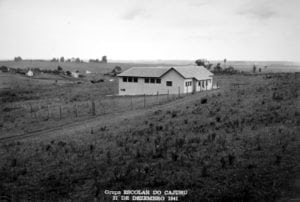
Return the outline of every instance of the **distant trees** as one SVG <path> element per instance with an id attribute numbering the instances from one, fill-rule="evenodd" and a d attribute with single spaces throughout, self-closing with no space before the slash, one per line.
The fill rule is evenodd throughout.
<path id="1" fill-rule="evenodd" d="M 61 57 L 60 60 L 60 62 L 64 62 L 65 61 L 64 57 Z"/>
<path id="2" fill-rule="evenodd" d="M 22 61 L 22 58 L 19 56 L 15 57 L 14 60 L 15 62 L 19 62 Z"/>
<path id="3" fill-rule="evenodd" d="M 256 67 L 257 69 L 256 65 L 253 65 L 253 69 L 252 70 L 254 74 L 256 71 Z"/>
<path id="4" fill-rule="evenodd" d="M 89 59 L 89 63 L 99 63 L 101 61 L 98 59 Z"/>
<path id="5" fill-rule="evenodd" d="M 222 70 L 221 64 L 220 63 L 216 63 L 218 64 L 214 67 L 214 72 L 221 72 Z"/>
<path id="6" fill-rule="evenodd" d="M 204 66 L 205 67 L 206 66 L 205 61 L 206 60 L 201 59 L 197 59 L 195 62 L 197 66 Z"/>
<path id="7" fill-rule="evenodd" d="M 50 61 L 53 62 L 59 62 L 59 59 L 58 58 L 54 58 Z"/>
<path id="8" fill-rule="evenodd" d="M 207 69 L 210 70 L 212 66 L 212 65 L 208 60 L 204 59 L 197 59 L 195 62 L 197 66 L 203 66 Z"/>
<path id="9" fill-rule="evenodd" d="M 57 69 L 60 73 L 61 72 L 63 71 L 63 68 L 60 66 L 58 66 Z"/>
<path id="10" fill-rule="evenodd" d="M 6 66 L 2 65 L 0 68 L 0 71 L 4 72 L 8 72 L 9 70 L 10 69 Z"/>
<path id="11" fill-rule="evenodd" d="M 222 73 L 230 74 L 234 74 L 238 72 L 239 71 L 235 70 L 233 66 L 229 66 L 229 67 L 223 69 Z"/>
<path id="12" fill-rule="evenodd" d="M 100 62 L 104 63 L 107 63 L 107 56 L 102 56 L 102 61 Z"/>
<path id="13" fill-rule="evenodd" d="M 96 59 L 89 59 L 89 63 L 107 63 L 107 56 L 102 56 L 101 62 L 98 58 Z"/>
<path id="14" fill-rule="evenodd" d="M 115 66 L 115 67 L 112 71 L 113 76 L 115 76 L 120 73 L 121 73 L 122 69 L 120 66 Z"/>

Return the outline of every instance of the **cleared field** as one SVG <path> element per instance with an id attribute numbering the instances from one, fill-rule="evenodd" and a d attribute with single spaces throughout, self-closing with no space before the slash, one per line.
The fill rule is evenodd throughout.
<path id="1" fill-rule="evenodd" d="M 41 200 L 95 200 L 110 201 L 111 198 L 103 194 L 103 190 L 144 189 L 159 189 L 164 190 L 183 189 L 188 190 L 188 195 L 179 201 L 273 201 L 277 198 L 286 195 L 293 178 L 299 171 L 300 154 L 299 133 L 299 73 L 275 73 L 267 76 L 262 73 L 273 71 L 271 63 L 261 74 L 216 75 L 215 80 L 222 86 L 218 91 L 182 97 L 168 95 L 123 97 L 113 96 L 117 93 L 118 83 L 116 79 L 102 74 L 109 72 L 118 64 L 123 70 L 132 66 L 147 66 L 143 64 L 130 64 L 60 63 L 29 61 L 20 62 L 0 62 L 0 64 L 17 68 L 38 67 L 42 69 L 57 69 L 58 64 L 66 71 L 82 71 L 89 70 L 95 73 L 84 78 L 76 79 L 61 75 L 43 74 L 30 78 L 18 74 L 0 73 L 0 138 L 26 134 L 27 138 L 12 142 L 1 141 L 0 154 L 0 196 L 10 200 L 12 196 L 22 198 L 32 195 Z M 234 67 L 251 71 L 253 64 L 248 62 L 235 63 Z M 286 63 L 283 67 L 276 63 L 280 71 L 297 67 Z M 104 79 L 103 82 L 92 84 L 90 80 Z M 41 135 L 30 139 L 32 133 Z"/>
<path id="2" fill-rule="evenodd" d="M 2 144 L 0 148 L 0 195 L 10 198 L 12 192 L 15 197 L 25 197 L 29 194 L 45 199 L 93 200 L 110 201 L 111 197 L 104 195 L 104 190 L 143 189 L 158 190 L 171 190 L 184 189 L 188 191 L 188 195 L 179 199 L 183 201 L 274 201 L 278 198 L 286 195 L 293 180 L 299 170 L 300 155 L 299 134 L 299 74 L 275 74 L 270 78 L 257 75 L 252 76 L 246 75 L 218 76 L 223 86 L 222 91 L 205 97 L 190 96 L 180 99 L 187 102 L 178 102 L 148 111 L 131 112 L 127 119 L 124 113 L 118 120 L 107 124 L 91 131 L 89 127 L 85 132 L 64 135 L 64 128 L 60 136 L 50 137 L 41 137 L 34 139 Z"/>

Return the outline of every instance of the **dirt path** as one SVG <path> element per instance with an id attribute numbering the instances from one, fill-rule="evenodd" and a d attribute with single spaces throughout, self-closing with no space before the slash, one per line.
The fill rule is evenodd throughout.
<path id="1" fill-rule="evenodd" d="M 50 129 L 36 131 L 31 133 L 5 137 L 0 138 L 0 142 L 4 142 L 22 140 L 31 138 L 36 137 L 40 138 L 45 137 L 62 136 L 71 135 L 75 133 L 79 133 L 91 131 L 91 129 L 96 130 L 104 126 L 118 123 L 125 119 L 133 119 L 139 117 L 156 110 L 162 109 L 164 110 L 178 106 L 187 104 L 207 95 L 209 95 L 220 92 L 222 90 L 218 89 L 213 91 L 208 92 L 204 92 L 188 96 L 169 102 L 165 104 L 148 107 L 145 109 L 140 109 L 131 111 L 127 111 L 118 113 L 114 113 L 93 117 L 88 118 L 84 120 L 74 122 Z"/>

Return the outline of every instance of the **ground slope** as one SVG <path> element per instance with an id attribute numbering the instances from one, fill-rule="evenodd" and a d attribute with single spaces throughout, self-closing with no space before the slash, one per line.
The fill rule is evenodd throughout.
<path id="1" fill-rule="evenodd" d="M 226 76 L 226 79 L 235 85 L 224 85 L 224 90 L 203 97 L 195 95 L 175 101 L 165 107 L 161 106 L 146 110 L 141 110 L 126 114 L 115 114 L 119 118 L 111 117 L 115 120 L 111 122 L 99 119 L 88 123 L 97 126 L 92 131 L 89 126 L 85 130 L 73 131 L 69 128 L 61 129 L 60 136 L 41 136 L 31 139 L 10 143 L 3 143 L 1 147 L 0 176 L 0 195 L 8 197 L 13 191 L 17 196 L 35 193 L 40 193 L 39 197 L 46 199 L 50 197 L 57 199 L 86 200 L 95 198 L 104 201 L 110 201 L 110 197 L 104 196 L 103 190 L 144 189 L 150 189 L 171 190 L 175 189 L 188 190 L 188 195 L 179 201 L 273 201 L 277 198 L 286 195 L 293 181 L 289 180 L 299 171 L 300 154 L 299 147 L 299 74 L 277 74 L 270 78 L 259 76 Z"/>

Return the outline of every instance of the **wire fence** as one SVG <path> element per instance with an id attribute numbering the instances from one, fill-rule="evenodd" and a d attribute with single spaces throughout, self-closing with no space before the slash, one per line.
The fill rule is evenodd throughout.
<path id="1" fill-rule="evenodd" d="M 112 113 L 121 112 L 145 108 L 153 106 L 158 105 L 164 104 L 177 99 L 187 96 L 192 94 L 157 94 L 155 95 L 149 95 L 127 96 L 109 96 L 101 97 L 98 101 L 97 99 L 93 100 L 78 102 L 63 104 L 52 104 L 41 103 L 19 104 L 11 104 L 2 108 L 2 119 L 3 123 L 7 122 L 22 123 L 38 123 L 50 121 L 61 121 L 69 119 L 75 120 L 80 118 L 92 116 L 99 116 Z M 16 127 L 12 123 L 11 127 Z"/>

